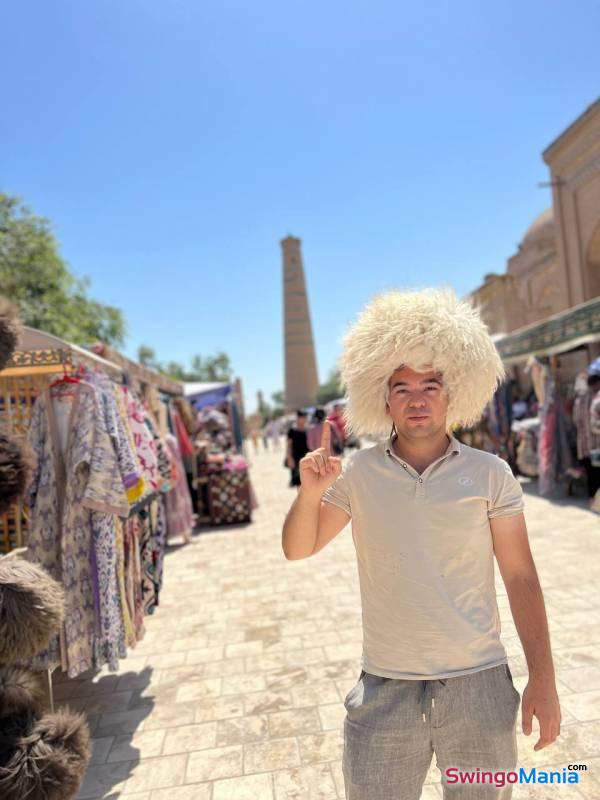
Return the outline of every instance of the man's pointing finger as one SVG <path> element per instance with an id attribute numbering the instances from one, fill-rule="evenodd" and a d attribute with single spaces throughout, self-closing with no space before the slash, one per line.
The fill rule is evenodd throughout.
<path id="1" fill-rule="evenodd" d="M 323 426 L 321 442 L 321 447 L 326 451 L 326 455 L 330 455 L 331 451 L 330 447 L 331 439 L 331 423 L 327 420 L 323 421 Z"/>

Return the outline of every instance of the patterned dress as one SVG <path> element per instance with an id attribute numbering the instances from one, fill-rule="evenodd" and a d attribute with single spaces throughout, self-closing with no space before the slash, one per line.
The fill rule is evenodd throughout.
<path id="1" fill-rule="evenodd" d="M 93 667 L 97 638 L 96 609 L 99 587 L 94 591 L 96 560 L 94 552 L 93 529 L 112 524 L 114 516 L 127 516 L 129 507 L 112 441 L 107 431 L 101 401 L 94 387 L 82 381 L 78 384 L 66 383 L 42 393 L 34 406 L 29 438 L 38 460 L 30 488 L 29 501 L 31 517 L 27 543 L 27 557 L 42 566 L 64 586 L 66 600 L 64 625 L 59 636 L 52 641 L 47 651 L 34 659 L 34 666 L 40 669 L 53 668 L 61 664 L 71 678 Z"/>
<path id="2" fill-rule="evenodd" d="M 182 536 L 186 541 L 190 540 L 194 520 L 192 503 L 184 466 L 181 456 L 177 438 L 171 434 L 167 434 L 164 439 L 172 461 L 176 469 L 176 475 L 173 487 L 165 496 L 165 504 L 167 519 L 167 538 Z"/>

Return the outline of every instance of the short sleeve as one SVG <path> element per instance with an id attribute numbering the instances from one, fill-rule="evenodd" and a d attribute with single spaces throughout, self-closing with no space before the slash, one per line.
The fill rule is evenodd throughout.
<path id="1" fill-rule="evenodd" d="M 523 512 L 524 506 L 522 486 L 513 474 L 509 464 L 498 457 L 499 464 L 494 467 L 491 477 L 491 489 L 488 507 L 488 519 L 504 516 L 516 515 Z"/>
<path id="2" fill-rule="evenodd" d="M 343 462 L 342 473 L 333 484 L 323 495 L 322 500 L 336 506 L 345 512 L 350 518 L 352 517 L 351 508 L 350 476 L 352 456 Z"/>

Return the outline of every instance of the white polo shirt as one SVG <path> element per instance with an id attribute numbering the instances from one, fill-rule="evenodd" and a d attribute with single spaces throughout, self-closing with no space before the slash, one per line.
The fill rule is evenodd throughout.
<path id="1" fill-rule="evenodd" d="M 407 463 L 400 460 L 393 451 L 391 439 L 356 453 L 344 463 L 343 472 L 322 498 L 344 510 L 352 519 L 352 533 L 357 555 L 363 618 L 363 648 L 362 667 L 366 672 L 383 677 L 424 680 L 459 676 L 508 662 L 506 652 L 500 640 L 500 622 L 494 584 L 493 546 L 489 519 L 523 512 L 523 490 L 506 462 L 494 455 L 463 445 L 452 436 L 446 453 L 420 475 Z"/>

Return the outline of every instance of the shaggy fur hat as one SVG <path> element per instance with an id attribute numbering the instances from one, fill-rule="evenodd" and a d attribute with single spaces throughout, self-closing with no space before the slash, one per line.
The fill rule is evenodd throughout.
<path id="1" fill-rule="evenodd" d="M 0 370 L 2 370 L 17 347 L 22 328 L 17 315 L 17 309 L 4 298 L 0 296 Z"/>
<path id="2" fill-rule="evenodd" d="M 33 671 L 26 667 L 15 665 L 0 666 L 0 727 L 2 727 L 2 718 L 29 708 L 36 712 L 41 712 L 46 699 L 45 678 L 43 673 Z"/>
<path id="3" fill-rule="evenodd" d="M 64 595 L 62 587 L 37 565 L 10 555 L 0 558 L 0 664 L 14 663 L 29 658 L 45 648 L 62 622 L 64 610 Z"/>
<path id="4" fill-rule="evenodd" d="M 7 436 L 0 431 L 0 514 L 6 512 L 24 493 L 29 482 L 33 461 L 32 451 L 26 443 L 19 444 L 16 439 Z"/>
<path id="5" fill-rule="evenodd" d="M 23 712 L 3 721 L 0 730 L 0 796 L 5 800 L 72 800 L 78 792 L 90 759 L 90 742 L 89 729 L 83 716 L 64 708 L 54 714 L 49 714 L 37 720 L 28 712 Z"/>
<path id="6" fill-rule="evenodd" d="M 504 368 L 500 357 L 478 312 L 467 303 L 458 299 L 452 290 L 429 289 L 421 291 L 394 291 L 375 297 L 362 312 L 344 339 L 344 348 L 340 363 L 342 380 L 345 385 L 348 399 L 345 415 L 349 430 L 356 434 L 388 434 L 391 426 L 391 419 L 386 413 L 388 381 L 395 370 L 404 365 L 420 372 L 432 370 L 442 373 L 449 400 L 447 419 L 448 430 L 455 425 L 470 427 L 478 421 L 504 375 Z"/>

